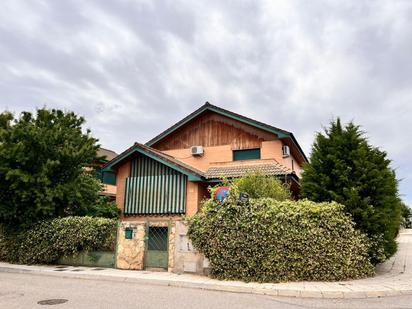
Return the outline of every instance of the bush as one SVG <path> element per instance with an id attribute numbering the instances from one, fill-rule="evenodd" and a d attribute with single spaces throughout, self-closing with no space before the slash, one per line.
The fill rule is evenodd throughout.
<path id="1" fill-rule="evenodd" d="M 405 228 L 412 228 L 412 220 L 411 222 L 412 216 L 412 212 L 411 208 L 404 203 L 402 203 L 402 226 Z"/>
<path id="2" fill-rule="evenodd" d="M 75 215 L 78 216 L 89 216 L 93 217 L 114 218 L 119 218 L 120 214 L 120 209 L 116 206 L 115 202 L 111 201 L 106 197 L 102 196 L 100 196 L 96 203 L 82 209 L 77 210 Z"/>
<path id="3" fill-rule="evenodd" d="M 251 198 L 259 198 L 266 197 L 273 198 L 277 200 L 284 200 L 291 199 L 291 194 L 289 190 L 277 179 L 272 176 L 267 176 L 257 171 L 255 172 L 249 173 L 242 177 L 234 179 L 231 185 L 236 187 L 241 192 L 247 192 Z"/>
<path id="4" fill-rule="evenodd" d="M 202 211 L 188 219 L 188 235 L 195 247 L 209 259 L 211 276 L 219 279 L 268 282 L 311 280 L 333 281 L 366 277 L 373 274 L 374 270 L 368 256 L 369 243 L 367 237 L 355 229 L 350 217 L 344 214 L 342 205 L 335 203 L 315 203 L 307 200 L 297 201 L 278 201 L 269 198 L 253 199 L 243 204 L 236 199 L 237 194 L 234 189 L 223 203 L 212 199 L 204 201 Z"/>
<path id="5" fill-rule="evenodd" d="M 82 251 L 102 250 L 113 251 L 115 243 L 117 224 L 117 220 L 113 219 L 85 217 L 67 217 L 43 221 L 34 225 L 30 228 L 16 233 L 7 233 L 4 229 L 0 236 L 0 259 L 8 262 L 26 264 L 46 264 L 56 262 L 60 257 L 69 256 Z"/>

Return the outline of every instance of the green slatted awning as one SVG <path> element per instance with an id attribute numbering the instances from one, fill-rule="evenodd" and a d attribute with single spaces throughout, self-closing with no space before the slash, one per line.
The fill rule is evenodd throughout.
<path id="1" fill-rule="evenodd" d="M 184 214 L 186 209 L 186 194 L 187 176 L 167 166 L 144 155 L 140 155 L 131 162 L 131 168 L 130 177 L 126 178 L 125 191 L 125 200 L 124 215 L 157 215 L 180 214 Z"/>

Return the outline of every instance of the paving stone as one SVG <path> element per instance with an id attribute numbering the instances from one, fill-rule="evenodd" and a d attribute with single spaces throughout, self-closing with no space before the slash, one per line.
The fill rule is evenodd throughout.
<path id="1" fill-rule="evenodd" d="M 278 289 L 277 291 L 277 295 L 279 296 L 294 297 L 299 297 L 301 291 L 296 289 Z"/>
<path id="2" fill-rule="evenodd" d="M 344 298 L 344 292 L 338 291 L 322 291 L 322 297 L 325 298 Z"/>
<path id="3" fill-rule="evenodd" d="M 352 291 L 348 292 L 345 292 L 344 294 L 344 298 L 353 299 L 357 299 L 366 298 L 368 297 L 366 292 L 364 291 Z"/>
<path id="4" fill-rule="evenodd" d="M 322 298 L 323 296 L 321 291 L 319 290 L 304 290 L 300 291 L 300 297 L 309 298 Z"/>

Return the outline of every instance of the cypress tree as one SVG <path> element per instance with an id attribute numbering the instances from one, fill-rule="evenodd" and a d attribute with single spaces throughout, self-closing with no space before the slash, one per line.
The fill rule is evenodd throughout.
<path id="1" fill-rule="evenodd" d="M 391 161 L 387 157 L 386 152 L 370 145 L 359 127 L 351 122 L 343 127 L 339 118 L 338 119 L 331 122 L 329 127 L 322 133 L 317 133 L 312 149 L 310 161 L 304 168 L 301 184 L 302 196 L 316 202 L 335 201 L 344 205 L 347 212 L 352 215 L 357 227 L 368 235 L 372 242 L 370 253 L 372 262 L 376 263 L 384 261 L 396 252 L 396 238 L 401 220 L 401 201 L 398 194 L 398 182 L 394 171 L 390 166 Z"/>

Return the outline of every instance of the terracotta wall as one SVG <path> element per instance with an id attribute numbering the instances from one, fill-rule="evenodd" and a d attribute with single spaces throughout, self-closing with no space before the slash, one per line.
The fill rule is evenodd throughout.
<path id="1" fill-rule="evenodd" d="M 276 140 L 274 141 L 266 141 L 262 142 L 261 153 L 261 159 L 274 159 L 281 164 L 288 168 L 292 169 L 292 159 L 293 161 L 293 169 L 296 173 L 299 178 L 301 175 L 301 167 L 293 155 L 291 155 L 288 157 L 284 158 L 282 152 L 282 148 L 283 144 L 280 140 Z"/>
<path id="2" fill-rule="evenodd" d="M 233 162 L 233 150 L 231 145 L 222 145 L 224 146 L 204 147 L 204 156 L 195 156 L 191 155 L 191 148 L 167 150 L 163 152 L 177 159 L 202 171 L 206 171 L 211 164 L 218 163 Z M 271 141 L 262 141 L 260 146 L 261 150 L 261 159 L 267 160 L 270 159 L 274 159 L 281 164 L 288 168 L 292 169 L 292 159 L 294 162 L 294 169 L 299 177 L 301 168 L 294 157 L 283 158 L 282 149 L 283 144 L 281 140 L 273 140 Z"/>
<path id="3" fill-rule="evenodd" d="M 103 193 L 116 195 L 117 188 L 116 185 L 103 184 L 103 188 L 102 191 Z"/>
<path id="4" fill-rule="evenodd" d="M 198 208 L 198 184 L 194 182 L 188 182 L 187 185 L 187 190 L 186 211 L 186 215 L 190 216 L 196 213 Z"/>
<path id="5" fill-rule="evenodd" d="M 292 169 L 292 165 L 293 167 L 293 169 L 298 177 L 300 178 L 301 177 L 302 167 L 300 166 L 299 165 L 293 155 L 290 156 L 286 158 L 283 158 L 282 164 Z M 293 160 L 293 165 L 292 163 Z"/>
<path id="6" fill-rule="evenodd" d="M 231 145 L 226 145 L 222 146 L 204 147 L 204 156 L 193 156 L 191 153 L 191 148 L 178 149 L 163 151 L 165 153 L 172 156 L 177 159 L 202 171 L 207 170 L 211 162 L 225 162 L 232 161 L 232 150 Z"/>
<path id="7" fill-rule="evenodd" d="M 125 186 L 125 182 L 127 177 L 129 177 L 130 173 L 130 161 L 125 161 L 123 164 L 118 167 L 116 174 L 117 174 L 116 179 L 117 188 L 116 199 L 116 204 L 119 209 L 123 212 L 124 208 Z"/>
<path id="8" fill-rule="evenodd" d="M 276 140 L 272 141 L 266 141 L 262 142 L 261 149 L 261 159 L 274 159 L 280 163 L 282 163 L 283 160 L 282 155 L 282 142 L 279 140 Z"/>

